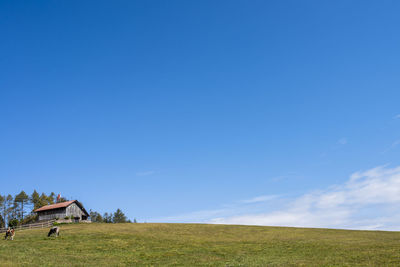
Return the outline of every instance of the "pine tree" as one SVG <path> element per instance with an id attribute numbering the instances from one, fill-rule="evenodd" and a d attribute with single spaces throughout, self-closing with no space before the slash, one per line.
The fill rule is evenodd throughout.
<path id="1" fill-rule="evenodd" d="M 17 203 L 17 206 L 19 202 L 20 207 L 17 207 L 17 212 L 17 217 L 19 217 L 21 221 L 22 220 L 24 219 L 24 211 L 25 213 L 24 206 L 28 203 L 29 199 L 28 195 L 23 191 L 22 191 L 17 195 L 15 197 L 14 202 Z"/>
<path id="2" fill-rule="evenodd" d="M 61 197 L 59 201 L 59 203 L 63 202 L 67 202 L 69 200 L 67 198 L 63 197 Z"/>
<path id="3" fill-rule="evenodd" d="M 38 207 L 39 208 L 47 205 L 50 204 L 48 200 L 48 198 L 46 194 L 44 193 L 42 193 L 39 198 Z"/>
<path id="4" fill-rule="evenodd" d="M 103 222 L 106 223 L 112 223 L 112 214 L 108 214 L 107 211 L 105 214 L 104 212 L 103 218 Z"/>
<path id="5" fill-rule="evenodd" d="M 56 194 L 53 192 L 51 192 L 49 196 L 47 198 L 48 204 L 54 204 L 55 202 L 55 198 Z"/>
<path id="6" fill-rule="evenodd" d="M 5 221 L 2 216 L 1 214 L 0 217 L 0 228 L 4 228 L 5 226 Z"/>
<path id="7" fill-rule="evenodd" d="M 89 216 L 90 216 L 92 222 L 96 222 L 100 223 L 103 222 L 103 218 L 98 212 L 90 210 Z"/>
<path id="8" fill-rule="evenodd" d="M 5 216 L 4 216 L 7 223 L 8 225 L 8 223 L 12 217 L 13 211 L 13 199 L 12 195 L 8 194 L 5 200 Z"/>
<path id="9" fill-rule="evenodd" d="M 15 202 L 15 198 L 14 198 L 11 208 L 11 215 L 12 219 L 18 219 L 20 216 L 20 209 L 19 204 L 16 200 Z"/>
<path id="10" fill-rule="evenodd" d="M 3 222 L 4 226 L 5 224 L 5 209 L 6 211 L 5 202 L 5 196 L 0 195 L 0 217 L 2 218 Z"/>
<path id="11" fill-rule="evenodd" d="M 39 207 L 40 201 L 40 197 L 39 193 L 35 190 L 34 190 L 30 197 L 30 202 L 31 202 L 33 206 L 33 210 L 38 209 Z"/>
<path id="12" fill-rule="evenodd" d="M 125 223 L 127 222 L 127 218 L 123 212 L 119 209 L 117 209 L 117 210 L 113 215 L 113 223 Z"/>

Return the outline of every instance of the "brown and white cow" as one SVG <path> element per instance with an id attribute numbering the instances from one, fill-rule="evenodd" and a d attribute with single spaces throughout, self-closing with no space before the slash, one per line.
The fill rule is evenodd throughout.
<path id="1" fill-rule="evenodd" d="M 4 239 L 6 240 L 8 239 L 13 240 L 15 235 L 15 231 L 14 229 L 9 227 L 6 232 Z"/>

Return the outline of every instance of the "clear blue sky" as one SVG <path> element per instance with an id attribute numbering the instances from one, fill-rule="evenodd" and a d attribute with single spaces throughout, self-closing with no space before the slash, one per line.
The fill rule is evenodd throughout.
<path id="1" fill-rule="evenodd" d="M 316 190 L 331 190 L 333 185 L 344 186 L 352 173 L 390 164 L 383 168 L 394 168 L 400 164 L 400 64 L 400 1 L 234 1 L 0 1 L 0 194 L 37 191 L 61 193 L 65 197 L 81 200 L 87 208 L 105 212 L 121 208 L 132 220 L 135 216 L 140 221 L 179 221 L 188 214 L 187 221 L 206 221 L 215 219 L 201 214 L 231 207 L 228 213 L 217 216 L 226 217 L 250 213 L 254 215 L 272 213 L 270 202 L 261 205 L 257 200 L 273 199 L 280 207 Z M 242 206 L 256 201 L 260 206 Z"/>

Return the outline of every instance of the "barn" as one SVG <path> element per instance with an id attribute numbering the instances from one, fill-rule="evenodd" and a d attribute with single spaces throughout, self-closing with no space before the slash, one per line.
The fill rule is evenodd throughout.
<path id="1" fill-rule="evenodd" d="M 80 202 L 76 200 L 69 201 L 48 205 L 42 207 L 33 211 L 37 213 L 39 221 L 43 221 L 57 219 L 63 219 L 66 217 L 70 217 L 72 216 L 75 222 L 84 221 L 88 219 L 89 215 L 88 213 Z"/>

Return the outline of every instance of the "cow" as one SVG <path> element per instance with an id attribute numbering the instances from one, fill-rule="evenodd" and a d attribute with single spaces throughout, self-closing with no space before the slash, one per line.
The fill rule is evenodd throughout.
<path id="1" fill-rule="evenodd" d="M 59 227 L 55 226 L 51 228 L 48 234 L 48 238 L 49 237 L 53 234 L 57 237 L 59 236 Z"/>
<path id="2" fill-rule="evenodd" d="M 8 228 L 5 235 L 4 239 L 7 240 L 9 238 L 11 240 L 13 240 L 15 235 L 15 231 L 14 228 L 12 228 L 8 227 Z"/>

